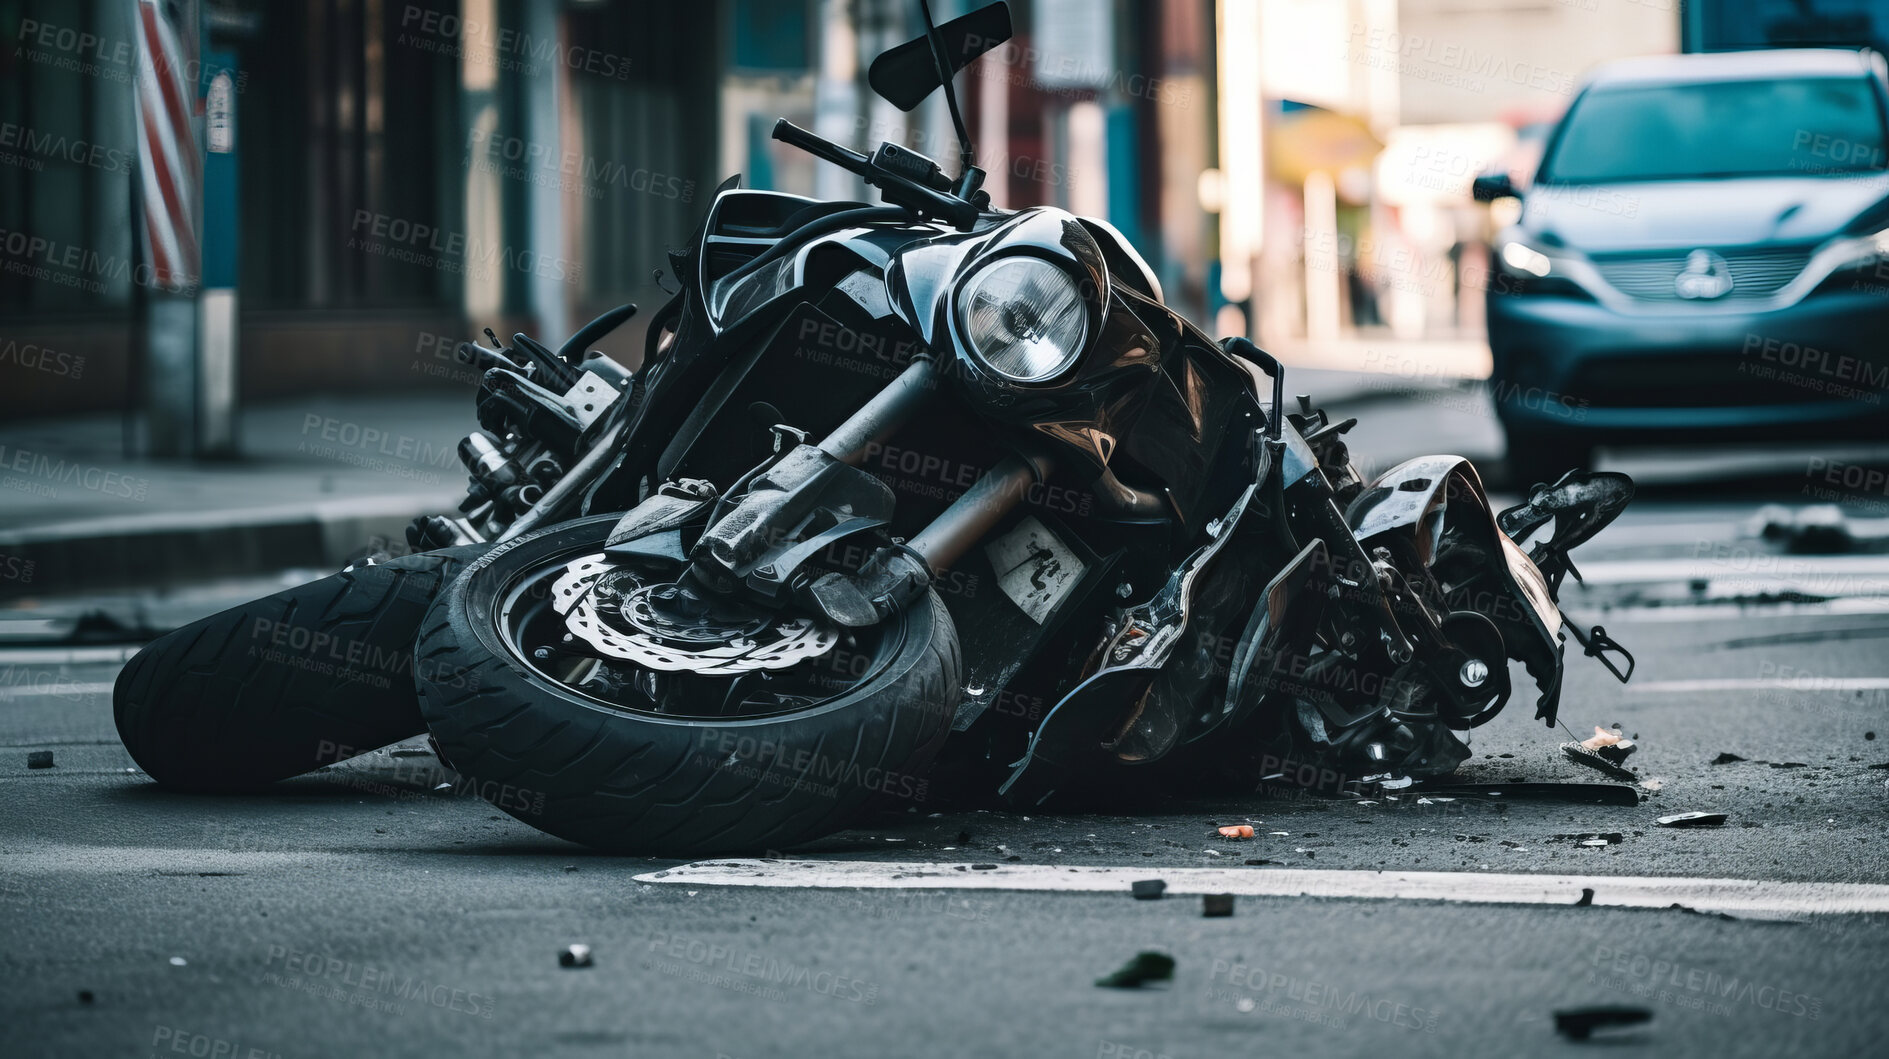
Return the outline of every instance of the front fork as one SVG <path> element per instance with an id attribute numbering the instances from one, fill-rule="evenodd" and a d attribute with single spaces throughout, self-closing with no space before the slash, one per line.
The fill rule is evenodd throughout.
<path id="1" fill-rule="evenodd" d="M 694 582 L 712 591 L 732 592 L 764 557 L 778 550 L 808 514 L 841 493 L 860 495 L 846 475 L 869 478 L 862 472 L 847 472 L 921 411 L 940 382 L 940 367 L 931 358 L 920 358 L 816 445 L 798 445 L 771 466 L 786 469 L 777 481 L 767 467 L 749 477 L 754 486 L 705 529 L 691 553 Z M 841 625 L 871 624 L 918 598 L 932 582 L 1005 518 L 1031 487 L 1047 475 L 1052 467 L 1047 458 L 1011 455 L 998 462 L 911 540 L 878 551 L 855 576 L 830 574 L 801 588 L 815 606 Z M 849 514 L 868 514 L 869 498 L 843 508 Z M 891 514 L 888 498 L 882 513 Z"/>

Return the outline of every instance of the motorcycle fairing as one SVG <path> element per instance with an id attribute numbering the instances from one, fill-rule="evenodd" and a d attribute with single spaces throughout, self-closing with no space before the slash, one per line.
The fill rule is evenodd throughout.
<path id="1" fill-rule="evenodd" d="M 1557 634 L 1563 617 L 1542 573 L 1499 527 L 1483 486 L 1471 462 L 1463 457 L 1440 455 L 1409 460 L 1384 473 L 1361 492 L 1346 509 L 1346 521 L 1367 551 L 1374 541 L 1393 536 L 1407 539 L 1426 568 L 1435 566 L 1446 550 L 1445 532 L 1462 534 L 1446 544 L 1486 559 L 1478 568 L 1493 574 L 1507 599 L 1520 606 L 1507 606 L 1471 591 L 1469 608 L 1486 614 L 1504 631 L 1504 644 L 1509 656 L 1523 662 L 1540 687 L 1536 716 L 1552 727 L 1557 714 L 1563 667 L 1562 646 Z M 1466 591 L 1466 585 L 1443 584 L 1446 596 Z M 1453 509 L 1464 513 L 1465 518 L 1445 518 Z"/>
<path id="2" fill-rule="evenodd" d="M 1215 638 L 1197 622 L 1196 603 L 1216 581 L 1246 582 L 1245 597 L 1259 594 L 1251 578 L 1221 578 L 1219 566 L 1233 550 L 1227 546 L 1237 538 L 1246 539 L 1244 522 L 1264 517 L 1258 497 L 1271 466 L 1264 447 L 1255 445 L 1260 453 L 1254 477 L 1230 509 L 1207 528 L 1209 539 L 1175 569 L 1161 589 L 1141 603 L 1120 612 L 1098 652 L 1099 667 L 1059 700 L 1038 726 L 999 792 L 1028 791 L 1023 797 L 1047 797 L 1060 777 L 1084 766 L 1104 763 L 1145 764 L 1157 761 L 1185 740 L 1196 739 L 1226 720 L 1231 712 L 1228 703 L 1213 703 L 1202 713 L 1196 681 L 1180 681 L 1178 687 L 1161 687 L 1170 663 L 1193 658 L 1188 636 L 1211 651 Z M 1248 598 L 1218 610 L 1244 617 L 1253 600 Z M 1024 789 L 1017 785 L 1040 762 L 1051 776 L 1034 776 Z M 1140 738 L 1123 740 L 1139 730 Z"/>

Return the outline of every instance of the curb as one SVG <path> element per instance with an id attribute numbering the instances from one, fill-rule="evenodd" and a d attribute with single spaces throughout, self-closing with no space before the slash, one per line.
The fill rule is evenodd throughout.
<path id="1" fill-rule="evenodd" d="M 252 574 L 296 566 L 337 567 L 364 553 L 376 539 L 404 544 L 406 526 L 417 516 L 454 510 L 457 492 L 405 496 L 389 496 L 243 509 L 87 519 L 0 531 L 0 552 L 31 565 L 31 579 L 0 580 L 0 599 L 79 590 L 140 586 Z"/>

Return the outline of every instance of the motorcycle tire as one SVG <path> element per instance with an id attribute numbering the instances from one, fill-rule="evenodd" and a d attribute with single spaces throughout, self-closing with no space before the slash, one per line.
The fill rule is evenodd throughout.
<path id="1" fill-rule="evenodd" d="M 701 719 L 626 708 L 586 694 L 526 664 L 523 645 L 511 645 L 502 611 L 519 583 L 601 550 L 615 515 L 555 525 L 501 545 L 476 561 L 434 602 L 420 637 L 416 667 L 424 717 L 443 755 L 491 803 L 548 834 L 607 851 L 682 856 L 784 849 L 845 827 L 887 796 L 923 803 L 929 786 L 921 771 L 943 744 L 957 703 L 961 660 L 955 627 L 935 592 L 877 628 L 871 669 L 831 696 L 781 714 Z"/>
<path id="2" fill-rule="evenodd" d="M 208 792 L 255 789 L 424 732 L 412 674 L 412 647 L 430 602 L 468 561 L 491 546 L 477 543 L 357 566 L 210 616 L 160 636 L 133 656 L 114 682 L 113 703 L 117 731 L 133 760 L 159 784 L 173 789 Z"/>

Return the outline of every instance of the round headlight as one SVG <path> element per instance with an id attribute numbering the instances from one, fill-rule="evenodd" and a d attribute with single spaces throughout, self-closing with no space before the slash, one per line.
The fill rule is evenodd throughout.
<path id="1" fill-rule="evenodd" d="M 963 332 L 971 351 L 992 371 L 1016 382 L 1031 383 L 1051 378 L 1069 367 L 1081 355 L 1086 339 L 1087 307 L 1075 278 L 1065 269 L 1036 257 L 1009 257 L 984 267 L 973 275 L 962 292 L 958 308 Z"/>

